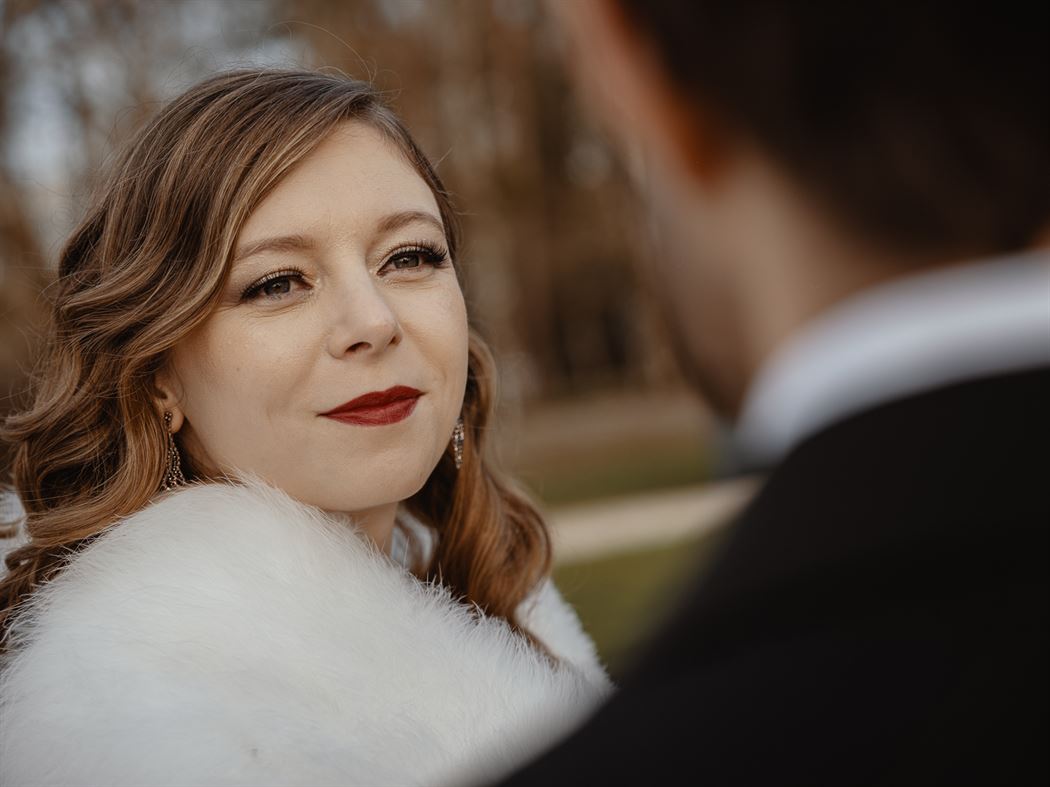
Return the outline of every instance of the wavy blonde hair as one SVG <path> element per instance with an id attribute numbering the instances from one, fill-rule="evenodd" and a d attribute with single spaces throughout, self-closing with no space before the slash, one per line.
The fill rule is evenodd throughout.
<path id="1" fill-rule="evenodd" d="M 10 483 L 27 511 L 23 523 L 29 542 L 6 555 L 7 574 L 0 583 L 0 654 L 17 608 L 39 586 L 56 575 L 72 555 L 117 519 L 144 507 L 160 488 L 166 465 L 167 432 L 155 409 L 153 381 L 175 345 L 210 315 L 222 291 L 240 229 L 260 201 L 341 122 L 352 120 L 369 124 L 395 143 L 435 194 L 454 261 L 459 247 L 457 222 L 447 190 L 406 129 L 369 84 L 338 75 L 305 71 L 252 69 L 223 73 L 196 85 L 170 103 L 127 144 L 62 253 L 53 292 L 49 335 L 32 382 L 30 408 L 8 418 L 0 434 L 15 449 Z M 486 442 L 495 403 L 494 363 L 483 341 L 472 331 L 463 415 L 466 431 L 462 469 L 457 472 L 450 451 L 444 455 L 420 492 L 407 502 L 408 509 L 437 532 L 435 553 L 413 569 L 421 579 L 436 579 L 487 614 L 502 618 L 543 649 L 516 617 L 517 606 L 550 571 L 550 544 L 545 525 L 535 506 L 495 469 Z"/>

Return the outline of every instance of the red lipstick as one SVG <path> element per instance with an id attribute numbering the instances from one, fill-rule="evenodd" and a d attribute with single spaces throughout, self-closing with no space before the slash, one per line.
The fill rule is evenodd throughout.
<path id="1" fill-rule="evenodd" d="M 353 425 L 372 426 L 388 425 L 404 420 L 412 413 L 423 392 L 407 386 L 396 386 L 386 390 L 367 393 L 320 415 Z"/>

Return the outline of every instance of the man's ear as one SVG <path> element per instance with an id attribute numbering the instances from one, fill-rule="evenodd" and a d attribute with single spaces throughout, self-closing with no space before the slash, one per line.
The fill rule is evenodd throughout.
<path id="1" fill-rule="evenodd" d="M 628 152 L 639 143 L 662 160 L 662 165 L 672 171 L 683 172 L 707 185 L 718 178 L 731 151 L 731 138 L 714 107 L 705 107 L 697 97 L 689 95 L 675 81 L 663 59 L 644 31 L 633 24 L 617 0 L 574 0 L 567 2 L 551 1 L 549 5 L 567 32 L 567 55 L 583 98 Z"/>
<path id="2" fill-rule="evenodd" d="M 172 373 L 165 368 L 156 374 L 154 380 L 154 403 L 162 419 L 165 411 L 172 412 L 171 432 L 177 432 L 181 429 L 184 419 L 184 414 L 180 404 L 182 397 L 181 387 Z"/>

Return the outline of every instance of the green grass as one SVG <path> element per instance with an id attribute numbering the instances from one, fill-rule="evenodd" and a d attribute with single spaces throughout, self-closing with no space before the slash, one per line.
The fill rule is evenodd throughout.
<path id="1" fill-rule="evenodd" d="M 601 558 L 593 561 L 561 565 L 555 571 L 554 578 L 565 599 L 575 607 L 587 632 L 591 635 L 614 680 L 621 679 L 639 650 L 666 619 L 678 597 L 700 576 L 726 532 L 722 529 L 684 542 Z"/>
<path id="2" fill-rule="evenodd" d="M 559 505 L 703 482 L 708 475 L 709 460 L 702 445 L 690 441 L 678 444 L 632 445 L 604 449 L 585 456 L 578 454 L 547 457 L 541 466 L 520 468 L 518 474 L 522 481 L 547 505 Z"/>

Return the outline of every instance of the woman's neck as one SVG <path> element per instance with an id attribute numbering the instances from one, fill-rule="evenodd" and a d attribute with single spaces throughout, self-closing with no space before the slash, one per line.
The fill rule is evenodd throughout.
<path id="1" fill-rule="evenodd" d="M 390 553 L 392 539 L 398 506 L 398 502 L 394 502 L 355 512 L 340 512 L 344 516 L 350 519 L 359 531 L 373 542 L 386 554 Z"/>

